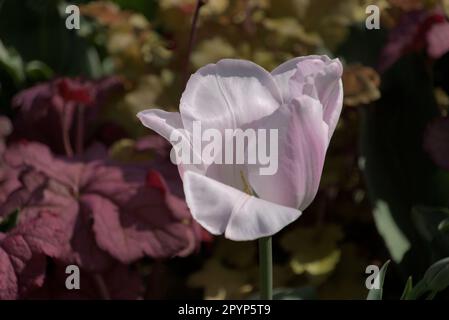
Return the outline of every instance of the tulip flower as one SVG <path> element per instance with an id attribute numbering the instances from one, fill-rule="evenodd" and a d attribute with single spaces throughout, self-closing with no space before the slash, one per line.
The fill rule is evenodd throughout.
<path id="1" fill-rule="evenodd" d="M 206 230 L 215 235 L 224 234 L 226 238 L 238 241 L 259 239 L 261 275 L 261 298 L 271 299 L 271 236 L 298 218 L 313 200 L 317 192 L 323 168 L 326 152 L 340 115 L 343 100 L 342 75 L 342 66 L 338 59 L 332 60 L 325 56 L 310 56 L 291 59 L 270 73 L 254 63 L 242 60 L 224 59 L 215 64 L 206 65 L 191 76 L 181 97 L 179 113 L 152 109 L 141 112 L 137 115 L 143 124 L 173 143 L 173 137 L 181 138 L 183 145 L 191 149 L 195 162 L 176 161 L 182 179 L 187 203 L 193 216 Z M 225 164 L 204 161 L 201 151 L 195 148 L 197 131 L 194 126 L 199 122 L 202 130 L 211 129 L 226 136 L 226 130 L 276 130 L 277 171 L 261 175 L 261 162 Z M 259 143 L 248 137 L 245 154 L 249 154 Z M 236 151 L 234 146 L 226 150 L 226 142 L 216 157 L 222 159 L 229 150 Z"/>
<path id="2" fill-rule="evenodd" d="M 258 165 L 179 164 L 179 170 L 183 180 L 186 199 L 193 216 L 203 227 L 213 234 L 223 234 L 231 240 L 251 240 L 273 235 L 300 216 L 302 211 L 311 203 L 317 192 L 327 149 L 341 112 L 343 93 L 341 79 L 342 67 L 338 59 L 332 60 L 325 56 L 311 56 L 291 59 L 270 73 L 250 61 L 225 59 L 199 69 L 189 80 L 180 102 L 180 113 L 150 109 L 137 114 L 143 124 L 169 140 L 174 131 L 180 133 L 192 145 L 192 123 L 200 121 L 203 129 L 214 128 L 222 132 L 226 129 L 261 128 L 279 130 L 278 141 L 279 168 L 274 175 L 260 175 Z M 245 180 L 256 196 L 245 193 Z"/>

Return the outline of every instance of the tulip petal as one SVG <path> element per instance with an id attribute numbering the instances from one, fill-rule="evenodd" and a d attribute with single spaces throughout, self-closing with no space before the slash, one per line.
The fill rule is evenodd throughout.
<path id="1" fill-rule="evenodd" d="M 148 109 L 138 113 L 137 116 L 144 126 L 154 131 L 163 137 L 170 142 L 170 136 L 174 130 L 183 129 L 183 123 L 182 125 L 181 115 L 177 112 L 167 112 L 162 110 L 156 109 Z"/>
<path id="2" fill-rule="evenodd" d="M 325 156 L 328 145 L 328 126 L 323 120 L 323 109 L 319 101 L 308 96 L 304 96 L 293 99 L 289 105 L 256 124 L 261 128 L 279 128 L 278 155 L 278 171 L 273 175 L 260 175 L 260 167 L 254 166 L 248 166 L 248 178 L 252 187 L 261 198 L 285 206 L 298 208 L 302 211 L 311 203 L 317 192 L 323 168 Z"/>
<path id="3" fill-rule="evenodd" d="M 179 164 L 178 167 L 181 178 L 182 178 L 186 170 L 193 170 L 197 172 L 205 172 L 206 169 L 204 165 L 200 164 L 200 156 L 195 153 L 191 145 L 188 133 L 184 129 L 180 113 L 176 112 L 168 112 L 157 109 L 148 109 L 137 114 L 137 116 L 143 125 L 159 134 L 171 143 L 175 142 L 182 143 L 184 146 L 183 150 L 188 150 L 197 161 L 185 162 Z M 181 141 L 172 141 L 173 135 L 175 132 L 177 137 L 181 137 Z"/>
<path id="4" fill-rule="evenodd" d="M 274 78 L 264 69 L 249 61 L 242 60 L 224 59 L 215 64 L 210 64 L 200 69 L 190 77 L 181 99 L 180 110 L 184 127 L 192 133 L 192 121 L 201 121 L 202 129 L 213 128 L 221 130 L 239 128 L 245 124 L 259 119 L 277 110 L 283 102 Z"/>
<path id="5" fill-rule="evenodd" d="M 184 182 L 184 189 L 186 196 L 186 200 L 194 218 L 207 230 L 213 234 L 218 235 L 224 233 L 226 238 L 237 241 L 247 241 L 273 235 L 290 223 L 296 220 L 301 214 L 299 210 L 278 205 L 249 195 L 243 192 L 202 175 L 192 172 L 186 172 Z"/>
<path id="6" fill-rule="evenodd" d="M 317 58 L 303 60 L 298 63 L 296 73 L 291 77 L 289 85 L 292 98 L 302 94 L 308 95 L 320 101 L 324 109 L 323 118 L 329 127 L 329 141 L 332 136 L 338 121 L 341 112 L 343 101 L 343 87 L 341 79 L 343 69 L 339 59 L 330 60 L 327 56 Z"/>
<path id="7" fill-rule="evenodd" d="M 274 69 L 271 73 L 275 80 L 282 94 L 283 100 L 285 104 L 289 103 L 292 98 L 290 91 L 290 87 L 289 82 L 291 77 L 296 73 L 299 63 L 303 62 L 307 62 L 309 60 L 318 60 L 331 61 L 327 56 L 309 55 L 311 56 L 297 57 L 289 60 L 280 65 Z"/>

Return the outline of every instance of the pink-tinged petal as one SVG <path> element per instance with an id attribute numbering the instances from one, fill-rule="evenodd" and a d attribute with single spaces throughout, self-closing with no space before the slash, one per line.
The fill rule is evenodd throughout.
<path id="1" fill-rule="evenodd" d="M 181 143 L 184 145 L 183 150 L 189 149 L 192 157 L 189 163 L 184 162 L 181 160 L 175 159 L 180 162 L 178 167 L 181 178 L 182 178 L 185 171 L 190 170 L 201 172 L 205 172 L 205 167 L 201 164 L 201 157 L 194 152 L 191 143 L 191 138 L 187 131 L 184 130 L 182 119 L 180 114 L 176 112 L 168 112 L 157 109 L 150 109 L 138 113 L 137 116 L 143 125 L 159 134 L 171 143 Z"/>
<path id="2" fill-rule="evenodd" d="M 215 64 L 210 64 L 200 69 L 190 77 L 181 99 L 180 110 L 184 127 L 191 133 L 193 121 L 201 121 L 202 129 L 213 128 L 220 130 L 227 129 L 239 128 L 246 124 L 259 119 L 273 112 L 281 106 L 282 100 L 279 90 L 271 74 L 259 66 L 249 61 L 241 60 L 224 59 Z"/>
<path id="3" fill-rule="evenodd" d="M 343 87 L 341 77 L 342 77 L 343 67 L 338 59 L 330 60 L 327 56 L 319 58 L 304 60 L 298 63 L 296 72 L 291 79 L 289 83 L 292 97 L 292 99 L 302 94 L 308 95 L 320 101 L 323 107 L 323 118 L 329 127 L 329 131 L 328 136 L 330 141 L 340 116 L 343 103 Z"/>
<path id="4" fill-rule="evenodd" d="M 224 233 L 226 238 L 236 241 L 247 241 L 273 235 L 289 224 L 294 221 L 301 215 L 300 211 L 295 209 L 278 205 L 249 195 L 243 192 L 214 180 L 193 172 L 189 172 L 185 174 L 184 187 L 187 202 L 194 218 L 207 230 L 211 233 L 216 235 Z"/>
<path id="5" fill-rule="evenodd" d="M 198 174 L 187 172 L 184 178 L 184 192 L 186 196 L 186 201 L 194 219 L 208 231 L 216 236 L 224 233 L 231 214 L 236 201 L 243 197 L 248 196 L 238 190 L 214 180 Z"/>
<path id="6" fill-rule="evenodd" d="M 297 57 L 289 60 L 280 65 L 271 72 L 271 73 L 275 80 L 282 94 L 283 99 L 284 103 L 288 103 L 292 98 L 290 90 L 289 82 L 291 77 L 296 73 L 299 63 L 306 62 L 309 60 L 322 60 L 327 62 L 331 60 L 327 56 L 309 55 L 311 56 Z"/>
<path id="7" fill-rule="evenodd" d="M 433 26 L 427 34 L 428 49 L 428 53 L 430 57 L 434 59 L 438 59 L 448 52 L 449 52 L 449 22 L 444 22 L 442 23 L 438 23 Z"/>
<path id="8" fill-rule="evenodd" d="M 289 105 L 263 120 L 258 124 L 259 128 L 264 128 L 268 129 L 279 128 L 278 135 L 278 171 L 273 175 L 260 175 L 260 166 L 248 166 L 248 178 L 251 186 L 261 198 L 278 204 L 303 210 L 311 203 L 317 192 L 323 168 L 325 156 L 328 145 L 328 126 L 323 120 L 323 108 L 318 100 L 305 96 L 291 100 Z"/>
<path id="9" fill-rule="evenodd" d="M 170 142 L 170 137 L 173 131 L 183 129 L 183 124 L 181 119 L 181 115 L 177 112 L 167 112 L 162 110 L 156 109 L 149 109 L 138 113 L 137 116 L 144 126 L 154 131 L 163 137 Z"/>

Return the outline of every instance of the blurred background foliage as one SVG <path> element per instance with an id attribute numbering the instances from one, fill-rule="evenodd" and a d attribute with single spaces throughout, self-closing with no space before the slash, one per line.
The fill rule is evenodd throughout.
<path id="1" fill-rule="evenodd" d="M 138 123 L 135 114 L 146 108 L 176 109 L 188 75 L 200 67 L 223 58 L 236 58 L 252 60 L 269 70 L 292 57 L 311 54 L 325 54 L 340 58 L 345 66 L 343 78 L 345 94 L 342 116 L 328 154 L 319 192 L 313 204 L 300 219 L 276 236 L 274 246 L 275 297 L 283 299 L 364 299 L 367 293 L 365 267 L 392 259 L 384 294 L 388 298 L 399 298 L 408 275 L 418 279 L 432 263 L 449 255 L 449 235 L 440 225 L 449 218 L 449 122 L 447 116 L 449 104 L 449 35 L 447 18 L 449 0 L 209 0 L 201 7 L 195 43 L 188 62 L 188 41 L 196 0 L 148 0 L 72 1 L 81 8 L 81 30 L 69 30 L 64 27 L 66 2 L 58 0 L 0 0 L 0 111 L 14 121 L 19 111 L 13 107 L 12 98 L 20 91 L 56 77 L 76 77 L 98 79 L 114 75 L 121 79 L 125 89 L 103 106 L 93 122 L 104 129 L 95 137 L 107 145 L 109 156 L 115 160 L 132 164 L 150 162 L 155 155 L 143 146 L 149 132 Z M 229 299 L 256 297 L 258 284 L 256 243 L 231 242 L 203 231 L 201 248 L 185 257 L 166 260 L 145 258 L 132 264 L 138 270 L 145 288 L 144 298 L 192 298 Z M 381 29 L 369 30 L 365 27 L 366 7 L 375 3 L 381 10 Z"/>

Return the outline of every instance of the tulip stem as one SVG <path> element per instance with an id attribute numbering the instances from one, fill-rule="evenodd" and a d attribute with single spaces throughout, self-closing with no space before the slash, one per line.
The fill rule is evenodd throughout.
<path id="1" fill-rule="evenodd" d="M 265 237 L 260 239 L 259 240 L 259 255 L 260 289 L 260 300 L 272 300 L 272 289 L 273 285 L 272 274 L 272 237 Z"/>

